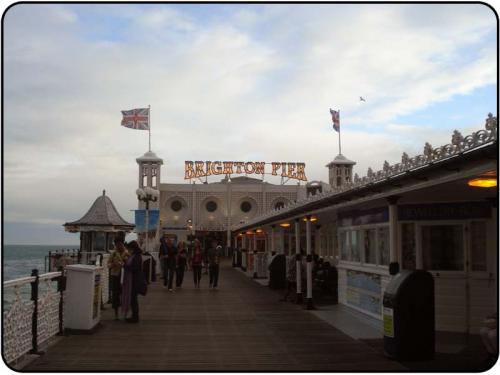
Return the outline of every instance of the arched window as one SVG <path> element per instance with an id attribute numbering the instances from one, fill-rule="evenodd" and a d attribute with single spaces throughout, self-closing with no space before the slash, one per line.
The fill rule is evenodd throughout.
<path id="1" fill-rule="evenodd" d="M 276 204 L 275 202 L 274 209 L 278 210 L 284 208 L 285 205 L 284 202 L 280 201 L 279 200 Z"/>

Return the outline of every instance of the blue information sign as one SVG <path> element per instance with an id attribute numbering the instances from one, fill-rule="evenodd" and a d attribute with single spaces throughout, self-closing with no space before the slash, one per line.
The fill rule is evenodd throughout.
<path id="1" fill-rule="evenodd" d="M 135 230 L 137 233 L 146 232 L 146 210 L 135 210 L 135 226 L 136 224 Z M 159 210 L 148 210 L 148 231 L 156 231 L 159 221 Z"/>

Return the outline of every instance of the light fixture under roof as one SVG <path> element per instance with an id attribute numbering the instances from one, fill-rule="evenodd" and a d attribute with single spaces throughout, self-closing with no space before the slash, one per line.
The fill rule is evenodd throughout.
<path id="1" fill-rule="evenodd" d="M 286 222 L 278 224 L 283 228 L 287 228 L 290 227 L 290 223 Z"/>
<path id="2" fill-rule="evenodd" d="M 482 174 L 478 177 L 471 179 L 468 181 L 468 185 L 472 187 L 487 188 L 497 187 L 497 176 L 496 171 L 490 171 L 483 174 Z"/>
<path id="3" fill-rule="evenodd" d="M 309 220 L 311 221 L 309 222 L 314 222 L 318 220 L 316 216 L 311 216 Z M 306 217 L 302 220 L 307 222 L 308 218 L 307 220 L 307 217 Z"/>

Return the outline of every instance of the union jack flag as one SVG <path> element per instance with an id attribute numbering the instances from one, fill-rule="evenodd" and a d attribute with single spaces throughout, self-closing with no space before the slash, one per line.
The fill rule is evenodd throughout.
<path id="1" fill-rule="evenodd" d="M 123 118 L 120 124 L 125 127 L 140 130 L 149 130 L 149 108 L 139 108 L 137 109 L 127 110 L 121 111 L 123 115 Z"/>
<path id="2" fill-rule="evenodd" d="M 340 118 L 339 111 L 337 111 L 330 109 L 330 111 L 332 118 L 333 125 L 333 129 L 338 132 L 340 131 Z"/>

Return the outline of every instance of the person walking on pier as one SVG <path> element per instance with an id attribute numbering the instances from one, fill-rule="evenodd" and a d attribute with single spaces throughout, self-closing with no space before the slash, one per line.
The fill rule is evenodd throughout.
<path id="1" fill-rule="evenodd" d="M 177 249 L 174 245 L 171 237 L 164 236 L 161 240 L 161 244 L 160 249 L 159 256 L 164 265 L 164 287 L 168 287 L 169 291 L 173 291 L 173 283 L 174 275 L 176 271 L 176 267 Z"/>
<path id="2" fill-rule="evenodd" d="M 182 240 L 178 245 L 178 252 L 176 268 L 176 287 L 179 288 L 182 286 L 184 275 L 184 273 L 187 267 L 187 255 L 185 243 Z"/>
<path id="3" fill-rule="evenodd" d="M 203 255 L 201 250 L 201 246 L 199 242 L 196 242 L 193 256 L 191 260 L 191 267 L 193 272 L 194 284 L 196 288 L 199 288 L 201 279 L 202 269 Z"/>
<path id="4" fill-rule="evenodd" d="M 115 320 L 119 320 L 119 308 L 121 304 L 121 294 L 122 290 L 121 283 L 121 279 L 122 269 L 129 255 L 129 254 L 125 247 L 122 239 L 116 238 L 114 241 L 115 247 L 115 251 L 111 253 L 108 263 L 109 271 L 110 275 L 111 293 L 112 307 L 115 313 Z"/>
<path id="5" fill-rule="evenodd" d="M 219 261 L 222 254 L 222 247 L 214 241 L 211 248 L 207 252 L 208 257 L 209 271 L 209 287 L 216 289 L 218 284 L 219 270 Z"/>
<path id="6" fill-rule="evenodd" d="M 292 295 L 291 300 L 294 301 L 294 297 L 296 289 L 296 254 L 291 254 L 286 257 L 286 275 L 287 289 L 282 301 L 287 301 L 291 293 Z"/>
<path id="7" fill-rule="evenodd" d="M 127 246 L 132 255 L 125 261 L 124 272 L 122 308 L 126 317 L 129 306 L 132 312 L 132 316 L 130 318 L 126 318 L 126 321 L 130 323 L 139 323 L 139 315 L 138 294 L 145 295 L 147 290 L 147 284 L 142 269 L 142 262 L 141 249 L 136 241 L 131 241 Z"/>

